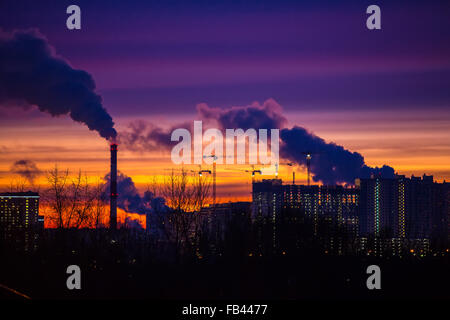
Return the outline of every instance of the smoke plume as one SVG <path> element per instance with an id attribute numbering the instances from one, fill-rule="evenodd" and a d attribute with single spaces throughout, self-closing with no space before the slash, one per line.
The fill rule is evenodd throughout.
<path id="1" fill-rule="evenodd" d="M 232 107 L 228 109 L 212 108 L 203 103 L 197 105 L 197 119 L 202 120 L 204 129 L 208 127 L 218 127 L 222 129 L 231 128 L 240 128 L 244 129 L 253 128 L 279 128 L 285 125 L 287 121 L 281 113 L 281 107 L 274 99 L 269 99 L 261 105 L 257 102 L 245 107 Z M 171 148 L 175 144 L 171 140 L 171 133 L 178 128 L 186 128 L 192 132 L 193 121 L 188 121 L 176 124 L 167 128 L 163 128 L 157 125 L 140 120 L 128 124 L 128 130 L 121 132 L 118 136 L 118 142 L 125 148 L 132 151 L 144 152 L 150 150 L 166 150 Z"/>
<path id="2" fill-rule="evenodd" d="M 117 192 L 118 190 L 117 206 L 123 210 L 129 213 L 134 213 L 145 214 L 148 209 L 146 202 L 140 195 L 132 179 L 119 171 L 117 175 Z M 104 192 L 105 196 L 109 197 L 110 183 L 110 174 L 107 174 L 104 178 L 106 183 L 104 188 Z"/>
<path id="3" fill-rule="evenodd" d="M 0 104 L 5 108 L 14 104 L 10 102 L 20 102 L 36 106 L 41 111 L 53 116 L 68 115 L 75 121 L 85 124 L 91 130 L 97 131 L 101 136 L 107 139 L 114 139 L 116 135 L 113 122 L 111 117 L 103 106 L 101 97 L 95 93 L 95 83 L 91 75 L 85 71 L 74 69 L 64 60 L 56 55 L 53 49 L 44 37 L 35 30 L 17 31 L 10 33 L 0 32 Z"/>
<path id="4" fill-rule="evenodd" d="M 166 208 L 164 198 L 156 197 L 150 192 L 146 191 L 143 196 L 140 195 L 131 177 L 124 174 L 119 171 L 117 178 L 117 189 L 118 193 L 117 206 L 121 209 L 129 213 L 146 214 L 155 211 L 163 211 L 163 207 Z M 105 198 L 109 197 L 110 179 L 110 174 L 108 174 L 104 177 L 105 183 L 106 181 L 103 191 Z"/>
<path id="5" fill-rule="evenodd" d="M 355 179 L 359 177 L 368 177 L 373 174 L 388 178 L 394 176 L 394 169 L 386 165 L 380 168 L 367 166 L 362 155 L 357 152 L 352 152 L 333 142 L 328 142 L 303 128 L 295 125 L 292 129 L 283 128 L 287 123 L 287 119 L 282 113 L 282 108 L 274 99 L 268 99 L 261 105 L 256 102 L 248 106 L 242 107 L 232 107 L 227 109 L 211 108 L 204 104 L 197 106 L 198 113 L 202 118 L 216 121 L 219 126 L 223 130 L 227 128 L 239 128 L 246 129 L 250 128 L 263 129 L 279 128 L 281 141 L 280 148 L 280 157 L 306 167 L 306 153 L 311 153 L 311 171 L 314 181 L 320 181 L 325 184 L 331 184 L 342 183 L 353 184 Z"/>
<path id="6" fill-rule="evenodd" d="M 291 128 L 286 128 L 288 121 L 282 113 L 282 108 L 274 99 L 268 99 L 262 105 L 256 102 L 247 106 L 236 106 L 224 109 L 218 108 L 212 108 L 205 104 L 197 105 L 198 119 L 204 121 L 210 126 L 219 128 L 223 130 L 241 128 L 245 130 L 249 128 L 262 129 L 280 129 L 280 158 L 299 164 L 306 167 L 306 153 L 311 153 L 311 173 L 314 181 L 326 184 L 336 184 L 341 183 L 354 184 L 355 178 L 375 175 L 388 178 L 394 176 L 394 169 L 386 164 L 380 168 L 367 166 L 361 153 L 350 151 L 333 142 L 328 142 L 300 126 L 295 126 Z M 142 124 L 135 128 L 140 128 L 128 133 L 128 144 L 144 146 L 143 140 L 153 147 L 161 146 L 165 149 L 174 145 L 170 140 L 171 129 L 163 129 L 156 126 L 149 126 Z M 190 128 L 192 123 L 176 125 L 172 128 Z M 141 134 L 147 129 L 146 135 Z"/>
<path id="7" fill-rule="evenodd" d="M 184 128 L 188 129 L 192 128 L 192 123 L 187 122 L 178 124 L 167 128 L 162 128 L 151 123 L 140 120 L 129 124 L 127 130 L 120 133 L 117 138 L 119 144 L 126 149 L 137 152 L 144 152 L 150 150 L 163 150 L 171 148 L 174 144 L 171 140 L 171 135 L 172 131 L 178 128 Z"/>
<path id="8" fill-rule="evenodd" d="M 306 166 L 306 153 L 310 153 L 311 157 L 310 166 L 314 181 L 320 181 L 325 184 L 329 184 L 344 183 L 353 184 L 355 179 L 359 177 L 368 177 L 373 174 L 382 176 L 387 178 L 394 176 L 394 169 L 386 165 L 381 168 L 377 167 L 373 168 L 366 165 L 363 157 L 360 153 L 347 150 L 343 147 L 332 142 L 328 142 L 303 128 L 295 125 L 292 129 L 281 129 L 280 136 L 282 143 L 280 150 L 280 157 L 297 163 Z"/>
<path id="9" fill-rule="evenodd" d="M 242 107 L 235 106 L 226 109 L 212 108 L 203 103 L 196 106 L 198 114 L 202 120 L 211 120 L 216 122 L 223 129 L 227 129 L 240 128 L 245 130 L 249 128 L 262 129 L 279 129 L 287 124 L 287 120 L 282 114 L 282 107 L 273 99 L 267 99 L 262 105 L 257 102 L 255 102 L 248 106 Z"/>
<path id="10" fill-rule="evenodd" d="M 19 175 L 25 178 L 29 181 L 30 184 L 34 184 L 34 181 L 38 176 L 42 174 L 42 172 L 33 161 L 29 160 L 18 160 L 12 165 L 10 171 L 15 174 Z"/>

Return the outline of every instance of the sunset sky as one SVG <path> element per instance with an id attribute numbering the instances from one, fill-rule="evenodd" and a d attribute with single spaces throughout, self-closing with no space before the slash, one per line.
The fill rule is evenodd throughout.
<path id="1" fill-rule="evenodd" d="M 196 106 L 201 103 L 220 108 L 243 106 L 272 99 L 280 105 L 290 125 L 302 126 L 329 142 L 334 142 L 363 155 L 367 164 L 373 166 L 390 165 L 400 174 L 413 175 L 432 174 L 437 181 L 450 180 L 450 6 L 441 1 L 376 1 L 382 11 L 382 30 L 370 31 L 365 28 L 367 1 L 88 1 L 41 1 L 5 0 L 0 3 L 0 27 L 7 32 L 17 29 L 36 28 L 47 38 L 57 54 L 69 62 L 73 68 L 85 70 L 93 76 L 105 107 L 112 117 L 119 134 L 131 123 L 140 119 L 166 128 L 177 123 L 196 120 Z M 5 187 L 13 177 L 10 168 L 15 161 L 25 159 L 34 161 L 43 172 L 57 164 L 73 171 L 81 169 L 94 177 L 103 177 L 109 170 L 109 144 L 95 132 L 65 116 L 54 118 L 33 108 L 25 109 L 9 105 L 0 107 L 0 187 Z M 164 169 L 175 167 L 167 150 L 136 152 L 121 149 L 119 144 L 119 170 L 131 177 L 140 190 L 144 190 L 152 175 L 165 174 Z M 250 199 L 251 175 L 218 167 L 218 196 L 224 200 Z M 71 31 L 66 28 L 66 7 L 71 4 L 79 4 L 82 14 L 82 30 Z M 306 181 L 305 168 L 295 167 L 298 184 Z M 290 180 L 292 169 L 281 167 L 281 178 Z M 36 183 L 45 183 L 45 177 L 41 176 Z"/>

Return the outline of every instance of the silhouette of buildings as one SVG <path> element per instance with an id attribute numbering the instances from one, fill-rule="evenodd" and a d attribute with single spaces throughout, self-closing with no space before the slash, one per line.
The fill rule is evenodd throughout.
<path id="1" fill-rule="evenodd" d="M 221 241 L 225 240 L 225 234 L 228 230 L 227 229 L 236 222 L 234 225 L 243 223 L 249 216 L 251 208 L 251 202 L 230 202 L 226 203 L 221 203 L 202 208 L 200 212 L 200 222 L 203 226 L 203 230 L 207 232 L 214 241 Z"/>
<path id="2" fill-rule="evenodd" d="M 373 177 L 365 179 L 356 179 L 355 187 L 331 186 L 283 185 L 280 179 L 266 179 L 252 183 L 252 217 L 253 221 L 264 218 L 276 222 L 282 213 L 289 210 L 312 221 L 315 236 L 326 239 L 324 247 L 331 249 L 348 245 L 342 242 L 342 236 L 352 243 L 354 252 L 382 255 L 387 253 L 400 256 L 407 252 L 423 255 L 428 254 L 431 246 L 440 249 L 447 248 L 449 240 L 450 194 L 450 183 L 434 183 L 433 176 L 413 177 L 409 178 L 399 175 L 392 178 Z"/>

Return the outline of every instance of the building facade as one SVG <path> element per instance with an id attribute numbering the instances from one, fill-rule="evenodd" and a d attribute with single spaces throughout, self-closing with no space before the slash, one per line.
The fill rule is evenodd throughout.
<path id="1" fill-rule="evenodd" d="M 17 249 L 32 250 L 36 244 L 37 236 L 44 226 L 44 221 L 43 216 L 39 216 L 39 194 L 32 192 L 13 192 L 9 193 L 0 193 L 0 224 L 1 236 L 0 234 L 2 244 L 6 246 L 11 246 Z"/>
<path id="2" fill-rule="evenodd" d="M 280 179 L 268 179 L 253 183 L 252 195 L 253 203 L 252 217 L 262 216 L 267 217 L 269 216 L 276 220 L 276 214 L 283 209 L 298 209 L 304 213 L 306 217 L 313 219 L 315 221 L 321 216 L 328 216 L 334 218 L 339 224 L 353 219 L 357 219 L 359 200 L 359 190 L 355 188 L 348 188 L 341 186 L 315 186 L 297 185 L 291 184 L 287 185 L 283 185 Z"/>
<path id="3" fill-rule="evenodd" d="M 375 237 L 409 239 L 433 239 L 443 242 L 448 240 L 449 223 L 450 183 L 438 183 L 433 181 L 433 176 L 414 177 L 408 178 L 402 175 L 398 175 L 394 178 L 389 179 L 378 177 L 374 177 L 366 179 L 357 179 L 356 184 L 360 190 L 360 230 L 362 236 L 374 235 Z"/>

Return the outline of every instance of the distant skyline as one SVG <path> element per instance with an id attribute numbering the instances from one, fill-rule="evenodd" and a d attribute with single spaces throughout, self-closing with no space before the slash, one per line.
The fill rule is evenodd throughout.
<path id="1" fill-rule="evenodd" d="M 372 2 L 356 1 L 260 1 L 174 1 L 169 4 L 150 1 L 5 1 L 0 4 L 0 27 L 5 31 L 30 28 L 38 29 L 61 56 L 75 68 L 85 70 L 93 76 L 105 107 L 112 116 L 120 133 L 133 121 L 142 120 L 168 127 L 176 123 L 195 120 L 197 103 L 205 103 L 211 107 L 225 108 L 248 105 L 255 101 L 262 103 L 271 97 L 281 105 L 290 126 L 297 125 L 303 126 L 329 142 L 333 141 L 352 151 L 360 152 L 371 166 L 391 165 L 400 174 L 413 175 L 432 174 L 437 181 L 450 180 L 450 36 L 449 5 L 442 1 L 418 2 L 376 1 L 382 10 L 382 31 L 371 32 L 365 28 L 365 8 Z M 0 106 L 0 187 L 6 185 L 11 178 L 10 167 L 16 160 L 33 160 L 42 171 L 51 168 L 55 162 L 74 171 L 80 168 L 95 176 L 102 177 L 108 172 L 109 156 L 107 143 L 95 133 L 65 117 L 53 118 L 37 111 Z M 119 170 L 130 176 L 140 189 L 144 190 L 149 177 L 173 165 L 167 152 L 157 150 L 141 154 L 123 150 L 119 147 Z M 218 196 L 237 200 L 250 199 L 250 175 L 243 181 L 241 173 L 219 169 L 218 180 Z M 70 31 L 65 28 L 65 7 L 76 3 L 82 8 L 82 31 Z M 306 181 L 305 168 L 296 168 L 298 184 Z M 280 178 L 291 180 L 291 168 L 281 168 Z M 36 182 L 44 183 L 42 176 Z"/>

